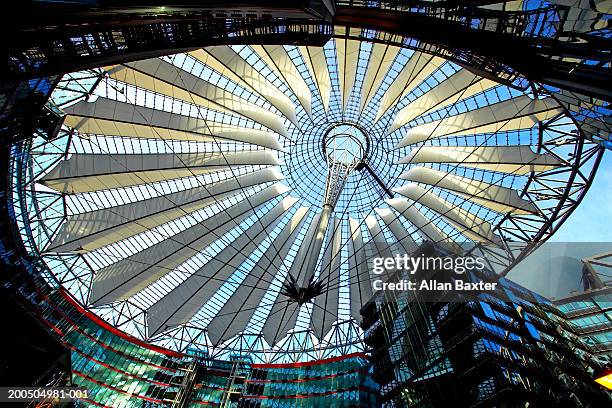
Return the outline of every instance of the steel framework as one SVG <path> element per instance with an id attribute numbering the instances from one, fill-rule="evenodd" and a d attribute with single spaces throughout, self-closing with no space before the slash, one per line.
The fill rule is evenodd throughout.
<path id="1" fill-rule="evenodd" d="M 483 77 L 502 81 L 510 87 L 533 93 L 536 98 L 551 98 L 564 107 L 563 112 L 541 121 L 537 130 L 537 154 L 553 158 L 560 163 L 554 170 L 532 172 L 520 196 L 537 206 L 538 211 L 532 214 L 508 213 L 493 226 L 491 232 L 509 243 L 514 240 L 528 243 L 522 257 L 551 235 L 580 202 L 589 186 L 602 154 L 598 142 L 609 137 L 609 119 L 603 99 L 609 99 L 609 90 L 591 86 L 594 79 L 609 80 L 609 38 L 593 32 L 598 30 L 570 27 L 572 8 L 555 5 L 536 10 L 500 11 L 482 9 L 492 2 L 475 2 L 462 7 L 450 2 L 436 3 L 436 7 L 418 2 L 373 2 L 339 1 L 337 7 L 306 1 L 289 11 L 271 2 L 254 13 L 229 16 L 218 10 L 132 10 L 124 15 L 111 11 L 100 25 L 86 25 L 90 15 L 76 13 L 66 18 L 78 18 L 61 24 L 43 24 L 53 13 L 32 18 L 32 24 L 40 24 L 40 29 L 16 25 L 11 28 L 22 33 L 9 52 L 3 76 L 7 81 L 3 89 L 8 97 L 3 108 L 4 137 L 25 142 L 2 150 L 3 178 L 7 191 L 3 201 L 6 219 L 19 237 L 26 237 L 24 249 L 14 235 L 6 237 L 6 262 L 28 264 L 32 273 L 42 274 L 48 283 L 74 288 L 89 288 L 91 266 L 82 252 L 65 255 L 45 255 L 47 264 L 52 263 L 65 272 L 59 279 L 48 271 L 40 261 L 39 244 L 56 235 L 68 217 L 66 201 L 71 192 L 37 192 L 33 185 L 39 175 L 67 157 L 66 143 L 75 135 L 74 130 L 56 128 L 62 119 L 54 111 L 27 117 L 23 115 L 44 105 L 51 89 L 62 89 L 75 100 L 90 98 L 91 90 L 102 83 L 114 87 L 103 71 L 93 67 L 198 48 L 203 45 L 236 44 L 292 43 L 304 47 L 321 44 L 333 36 L 341 41 L 364 41 L 409 49 L 454 61 Z M 323 358 L 339 352 L 338 345 L 353 350 L 360 347 L 358 325 L 352 320 L 333 324 L 327 339 L 318 338 L 309 331 L 294 331 L 272 350 L 261 333 L 242 333 L 228 343 L 210 342 L 201 327 L 187 324 L 152 336 L 144 330 L 145 312 L 140 306 L 126 302 L 102 307 L 97 311 L 115 326 L 132 330 L 140 337 L 182 352 L 195 345 L 211 348 L 211 356 L 225 356 L 237 349 L 259 353 L 261 361 L 270 362 L 280 359 Z M 504 268 L 517 261 L 511 250 L 495 250 L 490 257 Z M 427 224 L 438 225 L 448 219 L 450 211 L 433 211 Z M 93 68 L 79 77 L 58 79 L 57 75 L 64 70 Z M 34 147 L 47 158 L 40 168 L 33 170 L 31 152 Z M 390 233 L 372 225 L 369 229 L 372 240 Z M 42 75 L 49 77 L 34 84 L 22 80 Z M 134 15 L 148 17 L 133 26 Z M 537 80 L 563 89 L 535 85 Z M 585 41 L 577 45 L 566 38 L 580 38 Z M 327 289 L 336 289 L 340 284 L 336 279 Z M 87 294 L 83 291 L 77 297 L 86 302 Z M 393 226 L 398 216 L 384 221 Z M 437 33 L 431 32 L 433 26 L 444 29 Z M 371 177 L 377 178 L 377 172 L 370 167 Z M 319 112 L 314 114 L 315 119 L 325 116 Z M 416 31 L 406 31 L 404 27 L 414 27 Z M 32 224 L 41 227 L 33 233 Z M 333 31 L 332 24 L 343 27 Z M 380 184 L 381 178 L 369 182 Z"/>
<path id="2" fill-rule="evenodd" d="M 502 219 L 496 221 L 491 233 L 499 235 L 506 241 L 514 240 L 527 243 L 526 254 L 549 236 L 578 203 L 587 189 L 602 152 L 600 147 L 582 136 L 579 125 L 565 112 L 561 112 L 540 123 L 534 135 L 539 155 L 554 157 L 558 164 L 551 171 L 534 171 L 520 195 L 538 207 L 538 212 L 529 214 L 508 212 Z M 40 175 L 46 173 L 73 152 L 68 149 L 70 138 L 79 137 L 78 132 L 65 127 L 55 138 L 44 136 L 35 141 L 35 146 L 26 147 L 21 155 L 23 167 L 15 167 L 18 176 L 13 184 L 14 196 L 22 200 L 15 210 L 22 233 L 32 237 L 31 249 L 43 248 L 46 262 L 57 266 L 51 279 L 62 286 L 71 288 L 73 294 L 84 303 L 90 300 L 88 289 L 91 285 L 91 260 L 85 256 L 86 251 L 77 251 L 71 254 L 54 254 L 45 249 L 48 241 L 57 235 L 59 230 L 71 216 L 67 209 L 71 207 L 70 192 L 38 191 L 35 187 Z M 184 351 L 194 347 L 207 349 L 212 356 L 226 357 L 234 350 L 239 349 L 251 353 L 260 354 L 262 361 L 294 360 L 333 355 L 343 347 L 358 348 L 360 335 L 354 320 L 332 325 L 330 341 L 314 335 L 307 330 L 293 331 L 287 339 L 271 348 L 262 333 L 242 333 L 229 342 L 222 343 L 208 340 L 206 331 L 200 326 L 189 324 L 151 335 L 146 329 L 146 309 L 130 301 L 110 304 L 102 301 L 96 312 L 117 327 L 132 330 L 133 334 L 169 348 Z M 61 97 L 59 101 L 68 105 L 91 97 L 93 87 L 112 84 L 98 69 L 63 78 L 58 87 Z M 369 257 L 384 250 L 377 247 L 386 233 L 372 224 L 368 224 L 370 238 L 374 243 Z M 495 260 L 504 268 L 518 259 L 509 258 L 513 252 L 498 249 L 490 259 Z M 450 210 L 440 210 L 430 213 L 429 225 L 443 225 Z M 338 290 L 339 280 L 334 278 L 326 284 L 325 290 Z M 304 269 L 313 272 L 318 259 L 318 251 L 311 251 L 312 266 Z M 357 275 L 356 285 L 367 282 L 366 275 Z M 391 227 L 397 219 L 382 219 Z M 546 91 L 540 88 L 537 97 L 544 98 Z M 32 172 L 32 163 L 39 163 L 41 167 Z M 373 167 L 382 168 L 370 157 Z M 323 247 L 323 236 L 330 226 L 320 233 Z M 329 251 L 330 244 L 328 239 L 324 252 Z M 382 178 L 393 180 L 383 172 Z M 322 268 L 331 261 L 323 260 Z M 339 227 L 332 226 L 330 234 Z"/>

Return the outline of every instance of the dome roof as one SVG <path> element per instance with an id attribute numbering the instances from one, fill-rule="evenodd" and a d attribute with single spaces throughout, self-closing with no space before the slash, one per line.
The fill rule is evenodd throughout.
<path id="1" fill-rule="evenodd" d="M 567 197 L 550 194 L 536 180 L 551 174 L 565 174 L 578 160 L 573 122 L 554 99 L 534 86 L 526 91 L 486 79 L 449 61 L 418 51 L 339 35 L 324 46 L 220 46 L 65 75 L 51 98 L 66 115 L 61 131 L 53 141 L 35 140 L 30 148 L 32 187 L 27 194 L 36 244 L 51 272 L 49 280 L 61 285 L 90 310 L 130 334 L 172 349 L 209 348 L 217 356 L 244 350 L 265 355 L 295 354 L 290 359 L 324 358 L 334 351 L 360 349 L 359 310 L 372 294 L 371 259 L 414 249 L 421 241 L 477 243 L 497 254 L 502 268 L 513 262 L 505 243 L 539 239 L 550 225 L 549 220 Z M 355 153 L 349 162 L 330 160 L 329 148 Z"/>

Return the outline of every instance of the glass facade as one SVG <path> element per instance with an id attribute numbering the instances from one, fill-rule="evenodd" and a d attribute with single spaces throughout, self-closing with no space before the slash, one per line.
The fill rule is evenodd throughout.
<path id="1" fill-rule="evenodd" d="M 500 279 L 501 290 L 480 295 L 478 300 L 459 301 L 421 302 L 409 297 L 410 292 L 378 292 L 372 301 L 362 309 L 367 344 L 372 348 L 373 377 L 381 386 L 381 399 L 385 407 L 448 407 L 505 406 L 514 407 L 530 405 L 579 406 L 601 407 L 610 404 L 610 397 L 593 383 L 592 372 L 600 365 L 593 357 L 591 349 L 578 337 L 574 326 L 568 323 L 566 316 L 546 299 L 506 279 Z"/>
<path id="2" fill-rule="evenodd" d="M 359 407 L 372 407 L 377 406 L 377 385 L 373 381 L 368 373 L 370 366 L 368 360 L 363 354 L 356 353 L 339 358 L 334 358 L 312 363 L 302 363 L 278 365 L 269 365 L 261 364 L 253 365 L 251 375 L 246 381 L 246 389 L 247 393 L 245 406 L 252 407 L 281 407 L 300 406 Z"/>
<path id="3" fill-rule="evenodd" d="M 234 403 L 241 407 L 292 407 L 296 406 L 313 407 L 325 406 L 334 407 L 377 407 L 377 385 L 371 378 L 369 373 L 370 365 L 366 356 L 360 352 L 340 357 L 304 363 L 274 364 L 253 364 L 247 359 L 234 358 L 232 362 L 208 360 L 199 367 L 190 407 Z"/>
<path id="4" fill-rule="evenodd" d="M 592 349 L 599 357 L 608 361 L 612 361 L 612 288 L 602 288 L 583 292 L 555 301 L 555 303 L 558 307 L 567 317 L 569 322 L 574 328 L 576 332 Z"/>
<path id="5" fill-rule="evenodd" d="M 72 385 L 88 389 L 88 398 L 78 402 L 82 406 L 137 407 L 158 407 L 167 406 L 168 399 L 175 394 L 183 376 L 181 369 L 184 359 L 182 355 L 141 343 L 129 338 L 85 312 L 62 291 L 54 291 L 41 306 L 45 324 L 58 335 L 60 340 L 71 352 L 71 375 Z"/>
<path id="6" fill-rule="evenodd" d="M 232 356 L 229 361 L 214 360 L 201 355 L 180 354 L 143 343 L 120 332 L 84 310 L 64 292 L 59 290 L 40 297 L 38 305 L 43 321 L 48 327 L 71 352 L 71 385 L 88 389 L 88 398 L 77 401 L 77 406 L 122 407 L 170 407 L 175 400 L 183 399 L 185 406 L 198 407 L 204 405 L 221 406 L 262 407 L 309 406 L 351 407 L 376 407 L 378 385 L 370 378 L 370 365 L 365 354 L 359 353 L 306 363 L 278 364 L 253 364 L 250 359 Z"/>

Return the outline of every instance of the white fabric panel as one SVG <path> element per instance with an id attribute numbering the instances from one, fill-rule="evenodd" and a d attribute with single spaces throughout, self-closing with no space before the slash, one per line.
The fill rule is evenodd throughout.
<path id="1" fill-rule="evenodd" d="M 361 90 L 360 107 L 360 113 L 364 109 L 374 96 L 382 83 L 401 48 L 378 43 L 374 43 L 372 47 Z"/>
<path id="2" fill-rule="evenodd" d="M 299 313 L 300 305 L 295 302 L 289 302 L 284 298 L 279 297 L 273 307 L 262 329 L 262 333 L 268 344 L 273 345 L 286 336 L 288 331 L 294 329 Z"/>
<path id="3" fill-rule="evenodd" d="M 461 233 L 470 239 L 479 242 L 487 241 L 493 243 L 498 243 L 502 241 L 492 230 L 491 224 L 457 205 L 444 200 L 434 193 L 414 183 L 410 183 L 394 190 L 406 197 L 423 205 L 438 213 L 453 224 Z"/>
<path id="4" fill-rule="evenodd" d="M 256 210 L 269 201 L 287 192 L 288 188 L 278 183 L 264 189 L 218 213 L 182 231 L 139 252 L 97 271 L 93 281 L 89 302 L 97 306 L 127 299 L 156 281 L 182 264 L 232 229 L 237 226 Z"/>
<path id="5" fill-rule="evenodd" d="M 300 230 L 303 226 L 308 207 L 301 207 L 274 240 L 273 244 L 263 257 L 259 260 L 244 280 L 209 324 L 207 328 L 209 337 L 214 344 L 230 338 L 244 330 L 255 312 L 275 275 L 283 267 L 283 263 Z"/>
<path id="6" fill-rule="evenodd" d="M 381 257 L 386 258 L 392 256 L 392 253 L 389 242 L 387 242 L 385 235 L 384 235 L 375 215 L 370 215 L 364 218 L 370 235 L 371 241 L 374 245 L 376 252 L 376 257 Z"/>
<path id="7" fill-rule="evenodd" d="M 349 254 L 348 263 L 349 273 L 350 305 L 352 317 L 361 322 L 361 316 L 360 311 L 362 306 L 371 299 L 373 295 L 372 280 L 369 269 L 359 223 L 357 220 L 349 217 L 349 227 L 351 236 L 348 240 L 348 250 Z"/>
<path id="8" fill-rule="evenodd" d="M 217 200 L 234 194 L 245 187 L 279 180 L 283 178 L 275 169 L 265 169 L 236 178 L 226 180 L 203 187 L 198 187 L 144 200 L 75 215 L 69 217 L 51 243 L 46 251 L 59 252 L 71 252 L 90 251 L 119 241 L 123 239 L 153 228 L 175 219 L 213 204 Z"/>
<path id="9" fill-rule="evenodd" d="M 391 210 L 387 208 L 376 208 L 375 210 L 387 227 L 392 233 L 406 254 L 410 254 L 416 250 L 418 246 L 414 240 L 406 229 Z"/>
<path id="10" fill-rule="evenodd" d="M 418 166 L 412 168 L 407 172 L 401 175 L 401 178 L 406 180 L 430 185 L 449 190 L 495 211 L 502 213 L 511 212 L 524 214 L 529 213 L 536 213 L 537 209 L 532 203 L 520 197 L 517 192 L 513 189 L 444 172 L 425 167 Z"/>
<path id="11" fill-rule="evenodd" d="M 303 59 L 310 72 L 312 78 L 315 80 L 325 111 L 328 112 L 331 93 L 331 81 L 326 58 L 323 47 L 299 46 Z"/>
<path id="12" fill-rule="evenodd" d="M 365 217 L 365 223 L 367 227 L 370 238 L 366 245 L 370 248 L 370 254 L 368 260 L 368 269 L 372 271 L 374 268 L 374 258 L 389 258 L 401 253 L 403 252 L 398 243 L 394 242 L 389 242 L 384 234 L 377 218 L 375 215 L 370 215 Z M 385 271 L 382 275 L 377 275 L 375 279 L 381 279 L 384 281 L 388 281 L 393 278 L 393 271 Z"/>
<path id="13" fill-rule="evenodd" d="M 409 155 L 400 160 L 399 164 L 420 163 L 443 163 L 456 164 L 467 167 L 513 174 L 526 174 L 533 171 L 540 172 L 556 168 L 563 164 L 560 160 L 550 154 L 535 154 L 529 146 L 422 146 L 411 151 Z"/>
<path id="14" fill-rule="evenodd" d="M 304 79 L 283 46 L 279 45 L 251 45 L 251 47 L 266 63 L 269 68 L 275 72 L 275 74 L 285 81 L 285 82 L 296 96 L 301 105 L 309 116 L 311 116 L 311 100 L 312 96 L 309 88 Z"/>
<path id="15" fill-rule="evenodd" d="M 467 135 L 524 129 L 529 129 L 540 121 L 548 119 L 560 113 L 559 105 L 552 98 L 532 100 L 527 94 L 513 99 L 482 107 L 478 109 L 410 128 L 405 136 L 395 148 L 399 148 L 437 138 L 460 135 Z"/>
<path id="16" fill-rule="evenodd" d="M 274 132 L 246 128 L 182 115 L 130 104 L 100 97 L 94 102 L 81 101 L 64 109 L 66 116 L 64 124 L 79 131 L 83 134 L 98 134 L 110 136 L 115 136 L 169 140 L 179 140 L 205 142 L 211 142 L 229 140 L 248 143 L 276 150 L 283 150 Z"/>
<path id="17" fill-rule="evenodd" d="M 297 126 L 297 119 L 294 107 L 293 102 L 262 75 L 229 46 L 213 46 L 205 48 L 204 52 L 209 54 L 222 63 L 225 68 L 221 74 L 226 75 L 227 71 L 233 72 L 236 76 L 240 78 L 242 84 L 247 84 L 247 86 L 263 97 L 281 112 L 287 118 Z"/>
<path id="18" fill-rule="evenodd" d="M 188 322 L 230 277 L 256 248 L 260 245 L 279 223 L 287 211 L 297 202 L 297 198 L 287 197 L 259 219 L 261 222 L 257 222 L 225 248 L 206 264 L 147 310 L 147 323 L 149 336 L 154 336 L 169 328 Z"/>
<path id="19" fill-rule="evenodd" d="M 465 69 L 462 69 L 457 72 L 422 95 L 407 105 L 399 111 L 387 133 L 392 132 L 419 116 L 429 111 L 434 110 L 442 106 L 447 106 L 498 85 L 496 82 L 481 78 Z"/>
<path id="20" fill-rule="evenodd" d="M 202 48 L 186 53 L 199 61 L 203 64 L 209 67 L 228 78 L 232 81 L 248 89 L 250 86 L 246 83 L 243 80 L 240 76 L 236 75 L 233 71 L 228 69 L 225 65 L 204 49 Z"/>
<path id="21" fill-rule="evenodd" d="M 321 214 L 320 212 L 313 217 L 311 224 L 310 224 L 303 241 L 297 253 L 296 260 L 299 260 L 293 263 L 290 273 L 296 280 L 297 284 L 307 283 L 310 276 L 312 276 L 312 271 L 307 270 L 307 266 L 306 266 L 309 255 L 312 252 L 315 245 L 315 238 L 319 229 Z M 319 250 L 320 252 L 320 245 Z"/>
<path id="22" fill-rule="evenodd" d="M 342 107 L 345 110 L 355 82 L 360 49 L 360 41 L 343 38 L 336 38 L 335 42 L 339 83 Z M 350 29 L 351 35 L 360 33 L 361 29 Z M 339 34 L 344 35 L 346 29 L 342 27 Z"/>
<path id="23" fill-rule="evenodd" d="M 231 113 L 232 109 L 225 106 L 225 100 L 223 96 L 226 92 L 222 89 L 216 88 L 213 84 L 208 85 L 217 91 L 217 98 L 208 99 L 200 93 L 193 93 L 187 87 L 192 84 L 194 76 L 169 63 L 157 58 L 129 63 L 125 65 L 117 65 L 104 68 L 108 76 L 121 82 L 154 92 L 208 109 L 214 109 L 224 113 Z M 228 94 L 226 100 L 231 101 L 232 97 Z M 134 102 L 129 99 L 128 102 Z"/>
<path id="24" fill-rule="evenodd" d="M 299 306 L 296 302 L 290 301 L 284 295 L 279 295 L 262 330 L 265 338 L 271 344 L 284 337 L 287 331 L 294 328 L 299 312 Z M 295 279 L 298 284 L 302 284 L 306 280 L 306 260 L 312 250 L 313 242 L 319 228 L 319 222 L 321 217 L 321 213 L 317 213 L 313 218 L 300 245 L 295 258 L 288 273 Z"/>
<path id="25" fill-rule="evenodd" d="M 418 52 L 414 52 L 411 56 L 409 60 L 399 73 L 393 83 L 386 92 L 383 97 L 376 116 L 376 121 L 399 99 L 412 91 L 412 89 L 424 80 L 440 66 L 444 61 L 443 59 Z"/>
<path id="26" fill-rule="evenodd" d="M 62 193 L 81 193 L 151 183 L 209 173 L 230 168 L 230 166 L 251 165 L 276 165 L 280 163 L 275 155 L 268 151 L 245 151 L 233 153 L 184 153 L 174 154 L 170 153 L 154 154 L 74 154 L 67 160 L 62 161 L 39 181 L 46 186 Z"/>
<path id="27" fill-rule="evenodd" d="M 332 208 L 328 206 L 324 206 L 319 218 L 317 218 L 318 223 L 316 232 L 312 240 L 312 244 L 308 247 L 309 251 L 306 255 L 305 262 L 302 270 L 299 271 L 301 280 L 297 281 L 305 287 L 314 275 L 323 244 L 327 229 L 328 229 L 332 212 Z"/>
<path id="28" fill-rule="evenodd" d="M 452 240 L 442 231 L 438 228 L 424 215 L 419 211 L 407 200 L 403 198 L 395 198 L 391 199 L 387 199 L 386 202 L 399 213 L 416 227 L 424 239 L 437 243 L 442 242 L 448 242 Z"/>
<path id="29" fill-rule="evenodd" d="M 145 88 L 175 98 L 207 108 L 223 112 L 231 112 L 248 118 L 282 135 L 287 137 L 287 131 L 279 116 L 240 97 L 179 68 L 161 59 L 155 58 L 130 63 L 113 68 L 109 75 L 121 81 Z"/>
<path id="30" fill-rule="evenodd" d="M 321 271 L 317 281 L 324 283 L 325 292 L 314 299 L 314 305 L 312 311 L 311 326 L 316 336 L 320 339 L 330 330 L 333 324 L 338 318 L 340 270 L 342 239 L 342 234 L 341 219 L 334 217 L 331 226 L 332 230 L 329 232 L 330 242 L 327 243 L 321 265 Z"/>

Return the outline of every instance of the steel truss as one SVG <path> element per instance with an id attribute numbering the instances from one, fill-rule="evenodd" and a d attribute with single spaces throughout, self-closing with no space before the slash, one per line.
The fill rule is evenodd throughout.
<path id="1" fill-rule="evenodd" d="M 563 167 L 540 173 L 533 172 L 521 195 L 538 204 L 540 211 L 537 216 L 507 213 L 495 228 L 505 239 L 506 250 L 502 253 L 495 249 L 479 246 L 476 250 L 482 250 L 494 268 L 502 275 L 506 275 L 512 266 L 518 263 L 551 237 L 581 202 L 593 181 L 594 175 L 603 156 L 604 150 L 599 144 L 585 137 L 581 126 L 568 111 L 539 124 L 538 131 L 539 142 L 538 153 L 549 153 L 564 161 Z M 550 200 L 558 200 L 556 205 L 549 205 Z M 520 256 L 515 255 L 520 248 Z M 570 152 L 566 149 L 571 146 Z"/>
<path id="2" fill-rule="evenodd" d="M 485 76 L 508 84 L 520 77 L 553 86 L 558 93 L 562 93 L 567 107 L 577 115 L 589 115 L 597 132 L 585 132 L 605 142 L 610 138 L 609 110 L 604 102 L 612 99 L 609 89 L 599 85 L 612 82 L 610 33 L 601 27 L 606 15 L 592 6 L 581 8 L 552 3 L 539 9 L 506 11 L 505 2 L 492 1 L 448 2 L 338 0 L 334 1 L 292 1 L 293 7 L 280 7 L 274 2 L 258 2 L 220 10 L 216 5 L 193 7 L 172 7 L 153 9 L 122 7 L 99 14 L 96 24 L 91 22 L 91 16 L 100 13 L 83 7 L 65 8 L 55 3 L 50 9 L 42 5 L 25 8 L 18 19 L 8 22 L 5 35 L 14 39 L 3 57 L 5 62 L 0 71 L 3 85 L 0 91 L 5 101 L 0 119 L 3 124 L 11 117 L 26 115 L 30 120 L 41 107 L 49 93 L 30 98 L 31 83 L 22 80 L 38 78 L 53 84 L 61 73 L 163 55 L 218 44 L 281 44 L 322 45 L 332 34 L 332 26 L 361 27 L 388 33 L 386 41 L 394 41 L 394 35 L 416 39 L 402 44 L 455 61 Z M 20 133 L 29 133 L 10 129 L 13 139 Z M 581 17 L 589 20 L 591 24 L 579 24 Z M 227 14 L 226 9 L 243 10 Z M 491 4 L 503 7 L 493 10 Z"/>
<path id="3" fill-rule="evenodd" d="M 610 91 L 597 85 L 610 82 L 610 37 L 601 24 L 606 18 L 595 6 L 581 8 L 552 3 L 536 9 L 507 10 L 503 1 L 442 2 L 338 0 L 334 2 L 302 1 L 281 7 L 274 3 L 260 2 L 232 7 L 231 2 L 224 11 L 205 4 L 197 8 L 175 6 L 149 10 L 129 6 L 98 12 L 99 22 L 92 24 L 90 18 L 95 12 L 86 8 L 34 7 L 23 11 L 23 19 L 9 22 L 14 40 L 6 55 L 2 77 L 13 80 L 20 76 L 30 77 L 50 75 L 161 55 L 214 44 L 277 43 L 323 44 L 331 34 L 331 24 L 368 28 L 416 38 L 431 45 L 447 56 L 490 75 L 502 78 L 509 75 L 525 75 L 531 80 L 552 85 L 587 95 L 610 100 Z M 594 23 L 581 25 L 578 17 Z M 245 10 L 228 14 L 226 10 Z"/>

